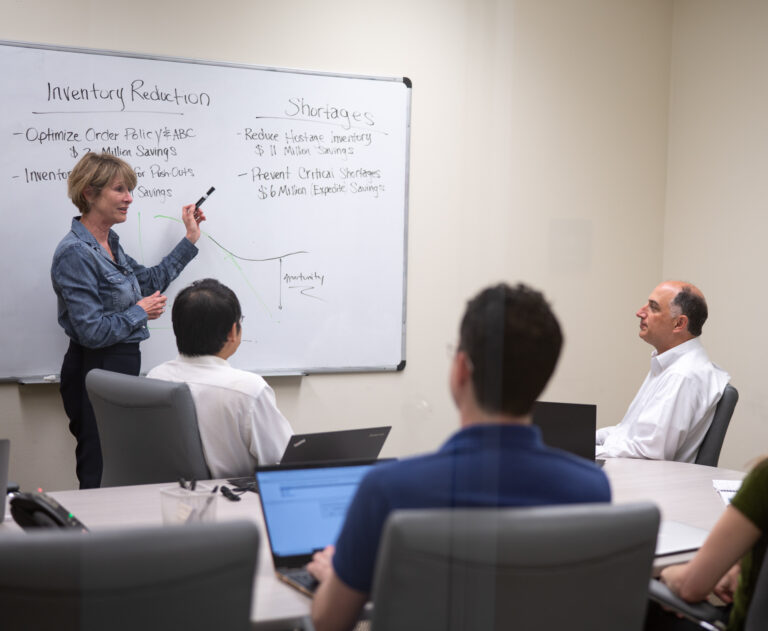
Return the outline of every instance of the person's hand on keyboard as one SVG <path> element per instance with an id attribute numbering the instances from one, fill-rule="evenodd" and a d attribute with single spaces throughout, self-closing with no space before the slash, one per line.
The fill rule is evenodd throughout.
<path id="1" fill-rule="evenodd" d="M 332 558 L 336 548 L 332 545 L 329 545 L 321 551 L 319 551 L 314 554 L 311 562 L 307 564 L 307 570 L 321 583 L 329 577 L 332 571 Z"/>

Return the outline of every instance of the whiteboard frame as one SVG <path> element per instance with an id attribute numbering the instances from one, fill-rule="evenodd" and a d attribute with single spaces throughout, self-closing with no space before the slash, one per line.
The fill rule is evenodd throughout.
<path id="1" fill-rule="evenodd" d="M 401 360 L 396 366 L 380 366 L 337 368 L 310 368 L 306 370 L 288 371 L 258 371 L 263 376 L 303 376 L 311 374 L 331 374 L 404 371 L 406 364 L 406 337 L 409 205 L 410 161 L 411 101 L 412 81 L 407 77 L 389 77 L 264 66 L 181 57 L 136 53 L 106 49 L 98 49 L 0 39 L 0 46 L 48 50 L 56 52 L 66 52 L 179 63 L 235 68 L 273 72 L 282 72 L 302 75 L 391 82 L 402 82 L 409 91 L 406 109 L 404 194 L 403 207 L 404 232 L 403 237 L 403 286 L 401 328 Z M 24 384 L 56 383 L 60 380 L 58 374 L 0 377 L 0 383 L 14 382 Z"/>

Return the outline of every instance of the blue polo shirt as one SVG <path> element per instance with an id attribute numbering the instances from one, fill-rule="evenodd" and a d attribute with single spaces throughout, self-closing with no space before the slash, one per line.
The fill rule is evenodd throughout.
<path id="1" fill-rule="evenodd" d="M 337 542 L 333 563 L 336 574 L 349 587 L 368 594 L 371 590 L 376 557 L 383 526 L 390 512 L 397 509 L 418 508 L 530 506 L 611 501 L 611 493 L 608 479 L 600 468 L 586 460 L 544 445 L 538 427 L 507 425 L 478 425 L 459 430 L 435 453 L 379 465 L 372 469 L 362 481 L 351 503 Z"/>

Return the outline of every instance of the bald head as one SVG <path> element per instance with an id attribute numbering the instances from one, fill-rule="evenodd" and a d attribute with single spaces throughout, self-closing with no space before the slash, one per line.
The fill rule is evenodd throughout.
<path id="1" fill-rule="evenodd" d="M 636 314 L 640 319 L 640 337 L 656 348 L 658 353 L 662 353 L 671 348 L 700 335 L 708 314 L 706 302 L 701 291 L 692 284 L 680 281 L 665 281 L 656 287 L 649 297 L 647 302 Z"/>
<path id="2" fill-rule="evenodd" d="M 680 314 L 686 316 L 688 320 L 687 328 L 692 337 L 698 337 L 702 332 L 702 328 L 708 317 L 708 310 L 705 298 L 700 290 L 692 284 L 679 281 L 668 281 L 672 287 L 676 288 L 677 292 L 672 302 L 672 306 L 678 309 Z"/>

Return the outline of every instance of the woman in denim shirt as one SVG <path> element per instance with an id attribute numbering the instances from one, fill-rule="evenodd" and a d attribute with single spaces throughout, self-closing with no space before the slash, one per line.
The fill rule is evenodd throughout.
<path id="1" fill-rule="evenodd" d="M 197 253 L 196 243 L 200 235 L 199 223 L 205 219 L 203 213 L 192 204 L 183 207 L 182 216 L 187 234 L 158 265 L 147 269 L 125 253 L 111 227 L 126 220 L 137 178 L 132 168 L 125 162 L 109 154 L 87 153 L 75 166 L 68 179 L 68 194 L 82 215 L 73 218 L 70 231 L 57 246 L 51 268 L 52 283 L 58 299 L 58 321 L 71 340 L 62 365 L 60 390 L 72 434 L 77 438 L 76 469 L 81 489 L 100 486 L 102 467 L 101 449 L 94 415 L 85 387 L 85 376 L 90 369 L 97 368 L 138 375 L 140 370 L 139 342 L 149 337 L 147 322 L 162 316 L 168 299 L 162 293 Z"/>

